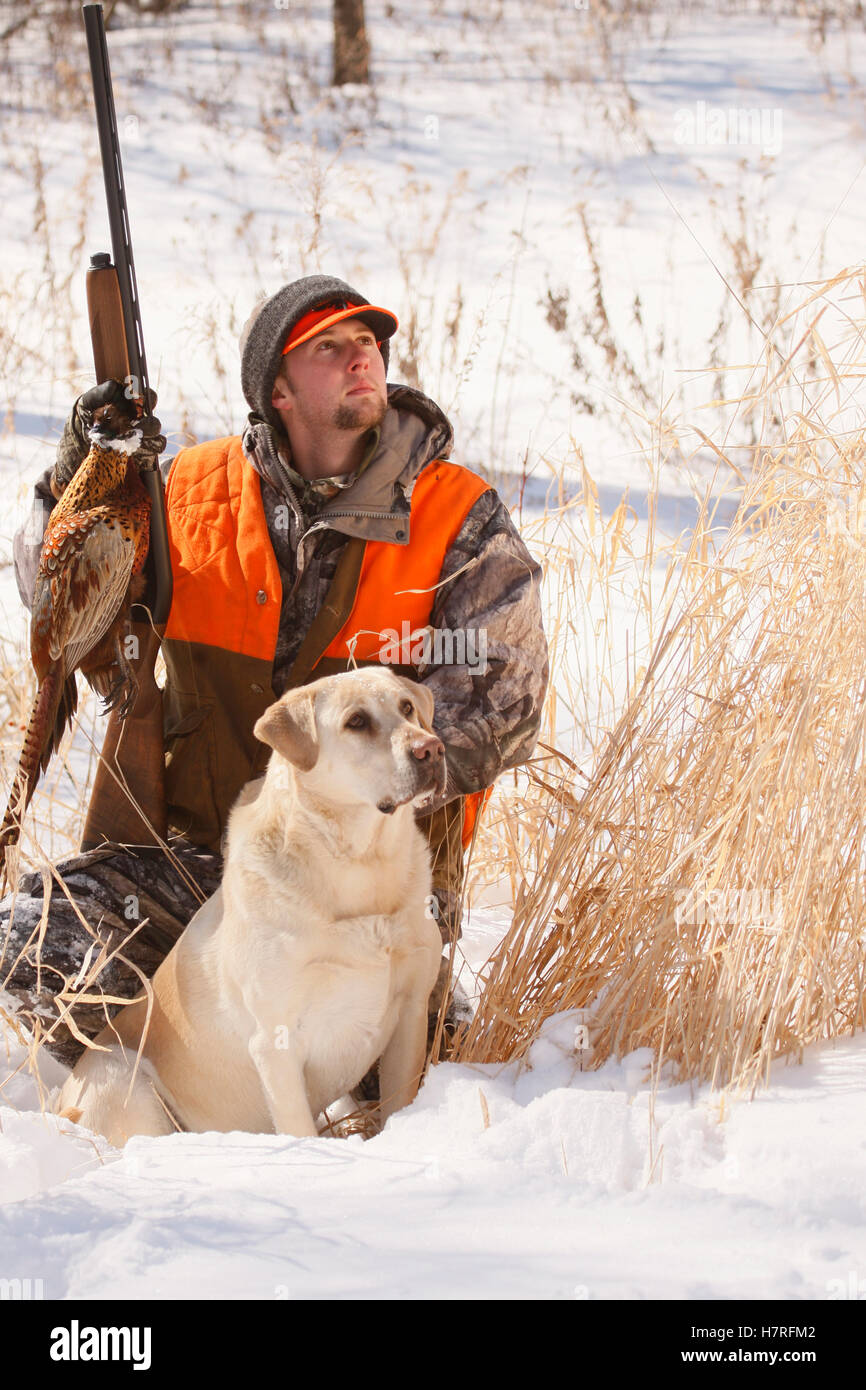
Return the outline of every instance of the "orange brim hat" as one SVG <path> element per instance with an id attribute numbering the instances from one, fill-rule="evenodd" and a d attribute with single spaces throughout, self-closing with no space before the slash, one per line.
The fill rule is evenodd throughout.
<path id="1" fill-rule="evenodd" d="M 318 306 L 301 317 L 294 326 L 282 350 L 282 355 L 286 355 L 289 351 L 342 320 L 355 317 L 362 319 L 374 332 L 378 343 L 392 336 L 398 327 L 398 320 L 394 314 L 383 308 L 366 304 L 354 304 L 346 300 L 335 300 Z"/>

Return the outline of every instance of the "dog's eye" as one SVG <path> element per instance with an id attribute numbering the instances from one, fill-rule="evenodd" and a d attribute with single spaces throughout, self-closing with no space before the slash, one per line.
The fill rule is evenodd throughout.
<path id="1" fill-rule="evenodd" d="M 414 714 L 414 704 L 409 700 L 405 700 L 401 702 L 400 710 L 407 718 Z"/>
<path id="2" fill-rule="evenodd" d="M 357 711 L 346 722 L 344 727 L 348 729 L 359 730 L 367 729 L 369 726 L 369 718 L 365 711 Z"/>

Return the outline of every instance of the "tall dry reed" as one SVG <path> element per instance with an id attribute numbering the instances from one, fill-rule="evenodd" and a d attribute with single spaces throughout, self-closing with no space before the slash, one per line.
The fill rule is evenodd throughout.
<path id="1" fill-rule="evenodd" d="M 494 1061 L 523 1056 L 545 1020 L 563 1010 L 577 1009 L 576 1045 L 591 1066 L 647 1045 L 678 1077 L 755 1086 L 774 1059 L 816 1040 L 860 1029 L 866 1021 L 866 894 L 866 503 L 863 414 L 854 394 L 863 377 L 864 283 L 849 275 L 838 278 L 777 326 L 760 388 L 747 387 L 748 400 L 763 396 L 764 433 L 730 527 L 720 527 L 709 490 L 694 525 L 672 550 L 662 582 L 642 583 L 659 548 L 650 505 L 644 552 L 628 557 L 647 640 L 646 659 L 611 695 L 611 718 L 599 724 L 579 765 L 544 748 L 521 795 L 512 794 L 504 829 L 494 823 L 487 857 L 509 855 L 516 884 L 513 925 L 484 969 L 478 1013 L 455 1053 L 460 1060 Z M 590 592 L 610 566 L 610 543 L 600 548 L 578 530 L 554 573 L 566 622 L 553 645 L 562 667 L 577 635 L 574 613 L 589 607 L 602 630 L 611 620 L 611 587 Z M 836 315 L 838 342 L 828 347 L 816 324 L 829 305 Z M 817 369 L 807 380 L 800 365 L 817 357 Z M 724 462 L 725 441 L 711 445 Z"/>

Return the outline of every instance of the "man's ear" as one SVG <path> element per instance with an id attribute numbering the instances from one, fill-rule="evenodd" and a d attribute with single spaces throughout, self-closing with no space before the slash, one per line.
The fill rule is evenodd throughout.
<path id="1" fill-rule="evenodd" d="M 256 723 L 253 730 L 255 737 L 272 748 L 302 772 L 310 771 L 315 765 L 318 758 L 319 748 L 315 722 L 313 697 L 309 690 L 303 688 L 291 692 L 269 707 Z"/>
<path id="2" fill-rule="evenodd" d="M 272 391 L 271 405 L 276 408 L 287 409 L 291 408 L 293 397 L 289 386 L 283 375 L 278 375 L 275 379 Z"/>
<path id="3" fill-rule="evenodd" d="M 430 691 L 421 683 L 402 676 L 398 677 L 406 688 L 408 693 L 417 706 L 420 722 L 429 732 L 433 732 L 434 698 Z"/>

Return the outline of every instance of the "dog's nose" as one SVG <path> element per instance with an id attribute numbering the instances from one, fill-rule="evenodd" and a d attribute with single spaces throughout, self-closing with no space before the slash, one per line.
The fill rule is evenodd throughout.
<path id="1" fill-rule="evenodd" d="M 437 736 L 429 736 L 413 740 L 410 746 L 412 755 L 420 761 L 428 761 L 435 762 L 444 757 L 444 745 Z"/>

